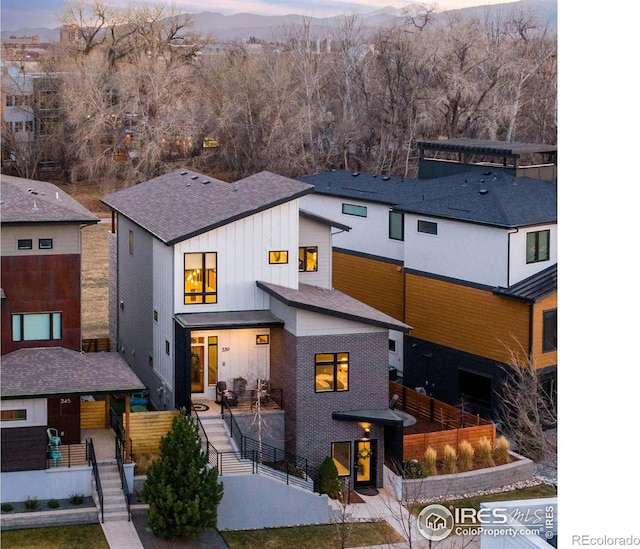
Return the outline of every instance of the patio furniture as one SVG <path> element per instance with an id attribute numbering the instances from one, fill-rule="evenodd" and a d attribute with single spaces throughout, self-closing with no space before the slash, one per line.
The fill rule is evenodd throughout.
<path id="1" fill-rule="evenodd" d="M 53 460 L 53 467 L 57 467 L 57 463 L 60 458 L 62 458 L 62 452 L 59 446 L 59 442 L 58 444 L 50 443 L 48 446 L 49 457 Z"/>
<path id="2" fill-rule="evenodd" d="M 49 445 L 59 446 L 61 443 L 61 439 L 58 433 L 58 430 L 54 428 L 47 428 L 47 433 L 49 441 Z"/>
<path id="3" fill-rule="evenodd" d="M 145 389 L 144 391 L 140 391 L 131 393 L 130 398 L 130 406 L 146 406 L 148 399 L 148 393 Z"/>

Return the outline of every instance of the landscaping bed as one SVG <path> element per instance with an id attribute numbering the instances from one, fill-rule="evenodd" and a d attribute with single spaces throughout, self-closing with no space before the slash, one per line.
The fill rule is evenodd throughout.
<path id="1" fill-rule="evenodd" d="M 1 530 L 8 530 L 79 524 L 90 524 L 98 522 L 98 510 L 91 496 L 84 496 L 81 502 L 77 499 L 67 499 L 40 501 L 33 499 L 21 502 L 7 502 L 2 504 L 1 513 Z"/>

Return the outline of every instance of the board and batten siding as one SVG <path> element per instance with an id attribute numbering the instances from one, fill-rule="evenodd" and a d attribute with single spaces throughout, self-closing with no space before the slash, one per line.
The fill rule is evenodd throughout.
<path id="1" fill-rule="evenodd" d="M 528 352 L 529 342 L 529 305 L 516 300 L 494 295 L 491 291 L 452 283 L 419 275 L 407 274 L 407 323 L 413 327 L 412 336 L 448 347 L 502 362 L 510 362 L 510 350 L 517 351 L 520 347 Z"/>
<path id="2" fill-rule="evenodd" d="M 175 245 L 174 265 L 175 291 L 174 309 L 176 313 L 218 311 L 264 310 L 268 308 L 267 295 L 256 287 L 256 281 L 260 280 L 291 288 L 298 288 L 298 202 L 294 200 L 202 234 Z M 183 300 L 184 254 L 193 252 L 217 252 L 217 290 L 218 300 L 216 304 L 203 304 L 185 305 Z M 288 250 L 288 263 L 269 265 L 269 251 Z"/>
<path id="3" fill-rule="evenodd" d="M 153 370 L 149 364 L 149 358 L 153 352 L 153 235 L 119 214 L 117 239 L 118 253 L 118 345 L 121 355 L 134 370 L 136 374 L 147 387 L 155 385 Z M 133 253 L 129 253 L 129 231 L 133 231 Z"/>
<path id="4" fill-rule="evenodd" d="M 2 255 L 50 255 L 81 254 L 81 230 L 79 224 L 67 225 L 45 224 L 37 225 L 6 225 L 2 227 L 1 236 Z M 32 250 L 18 250 L 18 239 L 32 239 Z M 52 239 L 52 249 L 39 249 L 39 239 Z"/>
<path id="5" fill-rule="evenodd" d="M 557 365 L 557 350 L 545 352 L 543 352 L 543 315 L 545 311 L 557 309 L 557 292 L 534 304 L 533 315 L 533 324 L 532 353 L 533 363 L 536 368 L 543 368 L 549 366 Z"/>
<path id="6" fill-rule="evenodd" d="M 398 320 L 404 321 L 404 276 L 403 267 L 399 264 L 342 252 L 334 251 L 333 258 L 333 287 Z"/>
<path id="7" fill-rule="evenodd" d="M 153 239 L 153 309 L 151 313 L 153 321 L 153 369 L 165 384 L 169 391 L 173 391 L 174 387 L 173 364 L 174 334 L 173 305 L 175 285 L 173 265 L 174 259 L 174 250 L 157 239 Z M 169 354 L 166 353 L 166 342 L 169 342 Z M 157 321 L 155 318 L 157 312 Z"/>
<path id="8" fill-rule="evenodd" d="M 405 215 L 405 268 L 463 280 L 474 283 L 495 286 L 507 286 L 508 244 L 508 231 L 505 229 L 424 216 Z M 437 223 L 437 235 L 422 233 L 417 230 L 419 220 Z"/>
<path id="9" fill-rule="evenodd" d="M 299 247 L 309 247 L 316 246 L 318 250 L 318 263 L 316 272 L 299 272 L 299 282 L 326 288 L 331 288 L 332 253 L 331 240 L 331 227 L 302 217 L 300 217 Z"/>

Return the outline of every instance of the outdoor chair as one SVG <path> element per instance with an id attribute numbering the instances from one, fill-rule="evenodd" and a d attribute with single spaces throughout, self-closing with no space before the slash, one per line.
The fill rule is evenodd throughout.
<path id="1" fill-rule="evenodd" d="M 50 445 L 59 446 L 61 443 L 61 439 L 59 435 L 58 434 L 58 430 L 54 428 L 48 428 L 47 431 L 49 442 Z"/>
<path id="2" fill-rule="evenodd" d="M 62 452 L 59 446 L 59 444 L 55 444 L 51 443 L 48 446 L 49 456 L 53 461 L 53 467 L 57 467 L 57 463 L 58 461 L 62 456 Z"/>
<path id="3" fill-rule="evenodd" d="M 130 406 L 146 406 L 148 399 L 148 391 L 140 391 L 138 392 L 131 393 L 130 398 Z"/>

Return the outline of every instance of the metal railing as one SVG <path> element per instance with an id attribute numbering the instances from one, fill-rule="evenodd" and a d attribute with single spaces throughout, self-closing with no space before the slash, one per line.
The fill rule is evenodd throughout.
<path id="1" fill-rule="evenodd" d="M 104 497 L 100 480 L 97 462 L 94 448 L 92 439 L 90 438 L 86 440 L 86 454 L 87 460 L 91 465 L 94 478 L 100 506 L 101 518 L 101 522 L 104 523 Z"/>
<path id="2" fill-rule="evenodd" d="M 239 448 L 239 452 L 216 452 L 216 463 L 219 469 L 219 473 L 223 475 L 221 467 L 225 464 L 222 456 L 230 454 L 242 460 L 249 460 L 252 464 L 253 472 L 264 474 L 306 489 L 310 489 L 309 481 L 313 480 L 307 459 L 294 455 L 255 439 L 243 435 L 241 430 L 232 412 L 223 400 L 221 406 L 222 416 L 231 437 Z"/>
<path id="3" fill-rule="evenodd" d="M 116 440 L 116 457 L 117 459 L 118 448 L 118 444 L 121 444 L 123 452 L 123 463 L 129 463 L 132 461 L 133 441 L 126 436 L 126 431 L 123 426 L 122 422 L 112 407 L 110 410 L 110 425 L 115 434 Z M 124 459 L 124 452 L 125 444 L 128 444 L 127 460 Z"/>
<path id="4" fill-rule="evenodd" d="M 116 459 L 121 481 L 121 484 L 125 499 L 127 509 L 128 521 L 131 521 L 131 490 L 129 487 L 127 478 L 124 469 L 124 455 L 125 451 L 123 438 L 116 433 L 115 446 Z"/>

